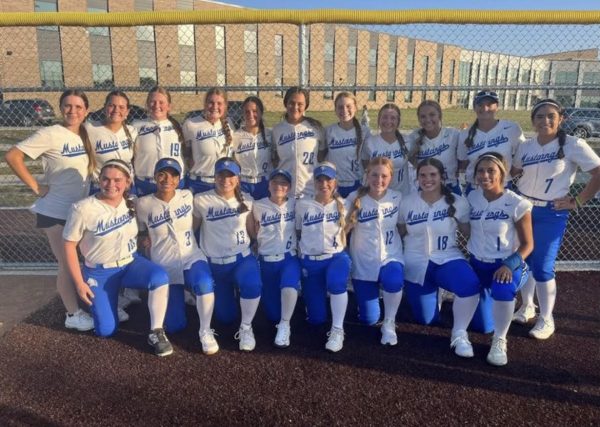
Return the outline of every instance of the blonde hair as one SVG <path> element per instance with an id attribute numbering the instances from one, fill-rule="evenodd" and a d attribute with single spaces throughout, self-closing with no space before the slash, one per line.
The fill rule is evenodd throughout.
<path id="1" fill-rule="evenodd" d="M 355 130 L 356 136 L 356 157 L 360 162 L 360 155 L 364 138 L 361 125 L 357 118 L 356 119 L 356 112 L 352 118 L 352 122 Z M 356 98 L 352 93 L 344 91 L 337 94 L 334 100 L 334 106 L 337 108 L 338 101 L 344 98 L 347 98 L 352 100 L 356 109 L 358 108 Z"/>
<path id="2" fill-rule="evenodd" d="M 224 101 L 224 114 L 220 117 L 220 121 L 225 137 L 225 144 L 222 150 L 222 154 L 226 154 L 233 141 L 232 132 L 229 126 L 228 115 L 228 99 L 226 91 L 220 88 L 212 87 L 206 92 L 204 100 L 205 109 L 209 98 L 214 95 L 222 97 Z"/>
<path id="3" fill-rule="evenodd" d="M 353 203 L 350 208 L 348 215 L 350 224 L 356 224 L 358 219 L 357 218 L 358 212 L 361 207 L 361 198 L 367 195 L 370 189 L 368 185 L 363 185 L 357 190 L 357 194 L 355 199 Z M 372 169 L 377 166 L 382 166 L 387 167 L 391 175 L 393 175 L 393 162 L 389 158 L 385 157 L 373 157 L 369 162 L 366 169 L 366 174 L 367 176 Z"/>
<path id="4" fill-rule="evenodd" d="M 400 145 L 403 156 L 408 156 L 408 150 L 404 139 L 402 135 L 399 130 L 400 123 L 401 119 L 401 111 L 399 107 L 393 103 L 385 103 L 380 109 L 378 113 L 378 120 L 377 118 L 378 127 L 382 115 L 385 110 L 392 110 L 396 112 L 398 116 L 398 125 L 395 131 L 395 135 Z"/>
<path id="5" fill-rule="evenodd" d="M 346 235 L 345 231 L 346 223 L 346 217 L 344 201 L 340 195 L 337 190 L 337 177 L 336 180 L 336 187 L 331 197 L 335 200 L 337 209 L 339 214 L 339 219 L 338 224 L 341 230 L 342 230 L 341 237 L 343 247 L 347 246 L 346 245 Z M 337 171 L 335 164 L 326 161 L 321 163 L 317 166 L 327 166 Z M 316 176 L 315 178 L 315 186 L 316 184 Z"/>

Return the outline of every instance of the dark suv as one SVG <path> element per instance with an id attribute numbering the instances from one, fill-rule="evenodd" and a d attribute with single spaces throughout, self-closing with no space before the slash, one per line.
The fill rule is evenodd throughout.
<path id="1" fill-rule="evenodd" d="M 55 113 L 48 101 L 41 99 L 21 99 L 19 100 L 7 100 L 0 105 L 0 125 L 11 126 L 23 126 L 27 127 L 32 126 L 49 125 L 55 120 Z"/>
<path id="2" fill-rule="evenodd" d="M 581 138 L 595 137 L 600 136 L 600 109 L 596 108 L 565 108 L 565 116 L 561 128 L 571 135 Z"/>

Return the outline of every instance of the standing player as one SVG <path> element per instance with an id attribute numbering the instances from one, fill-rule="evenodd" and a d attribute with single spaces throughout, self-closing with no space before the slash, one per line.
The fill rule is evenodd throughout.
<path id="1" fill-rule="evenodd" d="M 287 197 L 293 180 L 290 173 L 282 169 L 276 169 L 269 176 L 269 190 L 270 196 L 257 201 L 253 204 L 253 214 L 257 236 L 259 259 L 263 285 L 261 299 L 269 320 L 277 323 L 277 332 L 274 343 L 281 348 L 290 346 L 290 322 L 297 300 L 300 281 L 300 264 L 296 255 L 295 204 L 295 199 Z"/>
<path id="2" fill-rule="evenodd" d="M 531 114 L 532 121 L 537 134 L 519 147 L 515 156 L 513 174 L 522 174 L 517 183 L 519 192 L 533 204 L 532 219 L 533 223 L 534 249 L 527 261 L 532 272 L 532 277 L 522 290 L 523 305 L 515 314 L 514 320 L 522 324 L 535 317 L 534 294 L 536 290 L 540 309 L 540 316 L 529 334 L 536 339 L 547 339 L 554 333 L 555 327 L 552 315 L 556 297 L 555 263 L 569 216 L 569 211 L 580 208 L 600 190 L 600 159 L 585 141 L 568 135 L 560 127 L 565 112 L 559 103 L 551 99 L 545 99 L 538 102 L 533 108 Z M 592 175 L 581 192 L 574 197 L 569 195 L 570 185 L 574 182 L 576 171 L 578 167 Z"/>
<path id="3" fill-rule="evenodd" d="M 416 321 L 423 324 L 430 324 L 438 320 L 439 315 L 438 296 L 438 288 L 443 288 L 455 294 L 452 308 L 454 321 L 451 338 L 451 346 L 457 355 L 463 357 L 474 357 L 473 349 L 468 337 L 467 330 L 477 306 L 479 298 L 479 280 L 467 262 L 457 244 L 457 231 L 460 230 L 463 235 L 468 235 L 469 227 L 469 207 L 465 198 L 453 194 L 445 184 L 443 178 L 445 174 L 444 167 L 441 161 L 432 157 L 419 161 L 416 171 L 420 191 L 412 193 L 404 200 L 400 210 L 401 233 L 404 237 L 405 248 L 406 292 Z"/>
<path id="4" fill-rule="evenodd" d="M 494 92 L 486 90 L 477 93 L 474 99 L 473 104 L 477 118 L 470 128 L 461 131 L 459 141 L 457 153 L 459 162 L 459 171 L 465 171 L 466 188 L 464 193 L 467 194 L 473 189 L 474 165 L 479 156 L 491 151 L 500 153 L 507 162 L 510 170 L 512 157 L 518 147 L 525 139 L 521 129 L 517 123 L 506 120 L 498 120 L 495 116 L 498 110 L 499 96 Z"/>
<path id="5" fill-rule="evenodd" d="M 330 293 L 330 305 L 332 317 L 332 325 L 325 348 L 333 353 L 339 351 L 343 348 L 344 335 L 343 324 L 348 301 L 346 286 L 349 276 L 351 263 L 350 258 L 344 249 L 346 245 L 345 236 L 345 210 L 343 201 L 336 193 L 336 170 L 334 164 L 324 163 L 314 169 L 315 197 L 306 197 L 298 200 L 296 206 L 296 228 L 300 236 L 299 248 L 301 253 L 302 279 L 302 289 L 307 312 L 307 322 L 317 325 L 326 321 L 326 305 L 327 293 Z"/>
<path id="6" fill-rule="evenodd" d="M 244 121 L 242 128 L 234 132 L 232 146 L 234 157 L 240 164 L 242 170 L 241 177 L 241 186 L 243 191 L 248 193 L 256 200 L 263 198 L 268 196 L 268 176 L 272 169 L 271 138 L 271 130 L 265 128 L 263 120 L 264 108 L 262 101 L 257 96 L 250 96 L 243 101 L 242 106 Z"/>
<path id="7" fill-rule="evenodd" d="M 399 130 L 401 117 L 400 109 L 394 103 L 389 103 L 381 107 L 378 116 L 378 126 L 380 131 L 378 135 L 372 135 L 367 138 L 363 147 L 361 157 L 365 168 L 371 158 L 378 157 L 387 157 L 392 161 L 394 172 L 389 188 L 407 195 L 410 191 L 410 186 L 408 181 L 407 164 L 409 150 Z"/>
<path id="8" fill-rule="evenodd" d="M 241 326 L 234 337 L 240 341 L 239 348 L 243 351 L 252 351 L 256 345 L 252 327 L 252 322 L 259 304 L 262 286 L 258 262 L 250 250 L 250 236 L 254 234 L 251 212 L 253 201 L 250 196 L 241 192 L 239 179 L 241 171 L 239 164 L 231 157 L 223 157 L 216 161 L 214 170 L 215 182 L 214 190 L 196 194 L 194 198 L 194 214 L 200 221 L 200 247 L 207 256 L 215 284 L 215 313 L 218 319 L 225 323 L 232 323 L 238 315 L 234 293 L 234 286 L 239 288 L 241 315 Z"/>
<path id="9" fill-rule="evenodd" d="M 351 193 L 347 200 L 349 221 L 345 231 L 352 231 L 350 245 L 350 253 L 353 261 L 352 280 L 359 311 L 359 321 L 370 325 L 374 324 L 380 319 L 379 292 L 379 283 L 383 289 L 384 317 L 381 329 L 381 344 L 395 346 L 397 341 L 395 318 L 401 301 L 404 282 L 404 262 L 402 250 L 402 241 L 398 230 L 399 210 L 402 196 L 399 192 L 388 189 L 393 173 L 392 161 L 384 157 L 375 157 L 368 162 L 366 177 L 366 185 Z"/>
<path id="10" fill-rule="evenodd" d="M 219 88 L 213 87 L 206 92 L 204 103 L 204 109 L 202 114 L 188 119 L 183 123 L 183 133 L 187 150 L 191 150 L 191 163 L 189 171 L 189 188 L 195 194 L 213 189 L 215 180 L 214 174 L 215 162 L 222 157 L 231 156 L 232 140 L 232 130 L 233 126 L 228 119 L 227 113 L 228 101 L 226 92 Z"/>
<path id="11" fill-rule="evenodd" d="M 132 181 L 129 166 L 121 160 L 115 159 L 106 161 L 100 173 L 100 192 L 73 204 L 63 232 L 66 263 L 79 295 L 83 301 L 90 305 L 94 318 L 95 332 L 98 336 L 107 337 L 115 333 L 118 324 L 117 313 L 117 298 L 120 287 L 129 287 L 148 290 L 148 305 L 150 312 L 151 331 L 148 337 L 148 343 L 153 346 L 156 356 L 166 356 L 172 353 L 173 349 L 163 330 L 163 323 L 168 301 L 168 276 L 162 268 L 136 253 L 138 229 L 135 219 L 135 212 L 132 201 L 126 197 Z M 79 265 L 77 248 L 78 246 L 84 259 L 83 270 Z"/>
<path id="12" fill-rule="evenodd" d="M 492 323 L 494 334 L 490 350 L 487 356 L 488 363 L 498 366 L 507 365 L 507 342 L 506 337 L 514 310 L 516 293 L 527 278 L 527 269 L 523 260 L 531 253 L 533 246 L 531 222 L 531 203 L 504 187 L 506 181 L 507 171 L 505 162 L 499 153 L 490 152 L 481 156 L 474 164 L 475 178 L 479 188 L 469 194 L 471 234 L 466 248 L 471 255 L 470 262 L 478 277 L 482 287 L 491 290 L 492 305 L 485 302 L 479 306 L 476 315 L 484 318 L 483 324 Z"/>
<path id="13" fill-rule="evenodd" d="M 182 331 L 187 325 L 184 297 L 184 285 L 193 292 L 200 321 L 199 337 L 204 353 L 209 355 L 217 352 L 219 348 L 210 325 L 214 306 L 214 288 L 211 273 L 205 256 L 197 245 L 193 230 L 193 196 L 190 191 L 177 189 L 182 172 L 181 167 L 177 160 L 170 158 L 163 158 L 156 163 L 154 176 L 157 187 L 156 193 L 138 199 L 136 205 L 136 213 L 141 234 L 145 236 L 145 246 L 149 246 L 151 260 L 166 270 L 169 276 L 169 302 L 165 322 L 165 328 L 168 333 Z"/>
<path id="14" fill-rule="evenodd" d="M 338 123 L 328 126 L 325 130 L 325 149 L 319 152 L 319 161 L 327 160 L 337 166 L 337 172 L 338 192 L 342 197 L 346 197 L 360 186 L 360 182 L 363 176 L 363 169 L 360 157 L 363 142 L 370 134 L 369 127 L 362 127 L 356 117 L 357 109 L 355 96 L 349 92 L 340 92 L 336 97 L 334 102 L 336 115 L 339 119 Z"/>
<path id="15" fill-rule="evenodd" d="M 156 192 L 156 184 L 154 180 L 154 168 L 158 160 L 165 157 L 175 158 L 180 164 L 183 170 L 185 164 L 182 147 L 183 135 L 180 124 L 170 116 L 171 104 L 171 96 L 168 90 L 158 85 L 149 91 L 146 103 L 149 114 L 149 119 L 143 120 L 137 120 L 132 124 L 138 134 L 134 146 L 134 156 L 135 184 L 137 195 L 142 196 Z M 180 180 L 180 188 L 184 188 L 184 180 Z"/>
<path id="16" fill-rule="evenodd" d="M 324 149 L 324 131 L 320 122 L 304 115 L 309 106 L 309 92 L 305 89 L 298 87 L 291 87 L 286 91 L 283 102 L 286 111 L 284 120 L 275 126 L 272 131 L 274 165 L 291 173 L 293 181 L 290 196 L 298 198 L 304 195 L 310 196 L 314 194 L 313 172 L 319 151 Z"/>
<path id="17" fill-rule="evenodd" d="M 18 177 L 39 197 L 30 209 L 36 214 L 36 226 L 44 231 L 48 239 L 52 251 L 58 263 L 57 290 L 67 311 L 65 322 L 65 327 L 82 331 L 92 330 L 94 326 L 93 320 L 86 312 L 80 309 L 75 287 L 68 272 L 63 248 L 62 235 L 65 223 L 71 204 L 85 197 L 89 191 L 89 178 L 95 169 L 95 161 L 92 147 L 83 123 L 87 115 L 89 106 L 88 99 L 84 92 L 70 89 L 62 93 L 59 103 L 63 119 L 61 124 L 40 129 L 33 135 L 10 149 L 5 157 L 7 163 Z M 42 158 L 43 178 L 40 182 L 35 178 L 25 164 L 25 155 L 33 159 Z"/>

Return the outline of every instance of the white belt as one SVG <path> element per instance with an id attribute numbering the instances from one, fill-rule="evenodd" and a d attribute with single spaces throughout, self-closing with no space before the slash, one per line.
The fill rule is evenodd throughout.
<path id="1" fill-rule="evenodd" d="M 550 201 L 542 200 L 530 197 L 521 193 L 521 197 L 522 196 L 526 199 L 531 202 L 533 206 L 540 207 L 545 207 L 550 206 L 552 202 Z"/>
<path id="2" fill-rule="evenodd" d="M 242 252 L 235 255 L 230 256 L 226 257 L 209 257 L 209 262 L 215 264 L 224 265 L 232 263 L 238 260 L 238 257 L 241 258 L 248 256 L 250 253 L 250 249 L 246 249 L 242 251 Z"/>
<path id="3" fill-rule="evenodd" d="M 361 183 L 360 182 L 359 180 L 338 180 L 337 183 L 338 186 L 343 187 L 349 187 L 354 186 L 357 182 Z"/>
<path id="4" fill-rule="evenodd" d="M 479 261 L 487 263 L 495 263 L 502 260 L 501 258 L 491 258 L 479 257 L 472 254 L 470 255 Z"/>
<path id="5" fill-rule="evenodd" d="M 87 261 L 85 261 L 85 265 L 90 268 L 102 268 L 106 269 L 110 268 L 114 268 L 127 265 L 133 261 L 134 257 L 131 255 L 128 256 L 120 259 L 114 262 L 107 263 L 101 264 L 96 264 L 90 263 Z"/>
<path id="6" fill-rule="evenodd" d="M 295 253 L 291 252 L 286 252 L 286 253 L 271 255 L 261 255 L 261 259 L 266 262 L 278 262 L 284 260 L 287 254 L 289 254 L 294 257 Z"/>
<path id="7" fill-rule="evenodd" d="M 210 176 L 203 176 L 191 174 L 189 176 L 190 179 L 195 180 L 200 180 L 203 182 L 209 183 L 213 183 L 215 182 L 214 177 Z"/>
<path id="8" fill-rule="evenodd" d="M 329 259 L 333 257 L 335 255 L 332 253 L 325 253 L 327 254 L 315 255 L 304 255 L 303 259 L 308 259 L 313 261 L 317 261 Z"/>
<path id="9" fill-rule="evenodd" d="M 240 178 L 242 182 L 250 183 L 254 184 L 258 183 L 262 181 L 266 178 L 264 175 L 254 176 L 245 175 L 241 175 Z"/>

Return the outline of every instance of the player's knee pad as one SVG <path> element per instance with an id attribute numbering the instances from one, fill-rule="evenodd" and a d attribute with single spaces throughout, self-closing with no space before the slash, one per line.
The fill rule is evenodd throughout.
<path id="1" fill-rule="evenodd" d="M 149 264 L 150 268 L 149 277 L 148 290 L 152 291 L 158 288 L 169 284 L 169 277 L 166 271 L 161 267 L 155 264 Z"/>
<path id="2" fill-rule="evenodd" d="M 293 256 L 284 260 L 284 264 L 281 270 L 281 277 L 280 286 L 282 290 L 285 287 L 290 287 L 298 290 L 300 289 L 300 285 L 301 269 L 299 261 L 295 256 Z"/>
<path id="3" fill-rule="evenodd" d="M 115 334 L 117 330 L 118 326 L 118 320 L 106 318 L 107 319 L 100 319 L 96 316 L 94 316 L 94 331 L 97 336 L 102 337 L 109 337 Z"/>
<path id="4" fill-rule="evenodd" d="M 337 254 L 332 258 L 327 267 L 326 276 L 326 282 L 327 290 L 332 294 L 337 295 L 346 292 L 347 288 L 347 283 L 349 278 L 351 262 L 349 255 L 345 252 L 342 252 Z"/>
<path id="5" fill-rule="evenodd" d="M 253 299 L 260 297 L 261 291 L 262 283 L 258 261 L 253 255 L 248 255 L 236 266 L 234 274 L 240 293 L 240 298 Z"/>
<path id="6" fill-rule="evenodd" d="M 184 271 L 184 281 L 191 289 L 195 295 L 200 296 L 214 292 L 214 282 L 210 268 L 207 262 L 201 260 L 194 263 L 189 269 Z"/>
<path id="7" fill-rule="evenodd" d="M 517 292 L 516 287 L 514 283 L 500 283 L 496 281 L 493 281 L 491 289 L 491 295 L 494 300 L 499 301 L 512 301 L 515 297 Z"/>
<path id="8" fill-rule="evenodd" d="M 358 280 L 353 278 L 354 295 L 357 304 L 359 321 L 364 324 L 372 325 L 378 322 L 380 317 L 381 312 L 379 300 L 379 288 L 377 282 Z"/>
<path id="9" fill-rule="evenodd" d="M 399 292 L 403 289 L 404 285 L 404 269 L 403 265 L 399 262 L 390 262 L 384 266 L 380 269 L 379 280 L 383 288 L 383 290 L 389 293 L 395 293 Z"/>

